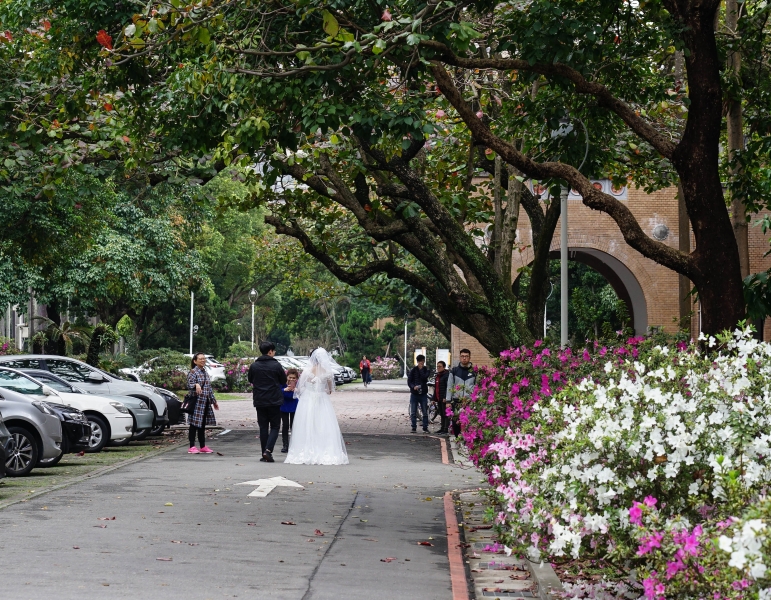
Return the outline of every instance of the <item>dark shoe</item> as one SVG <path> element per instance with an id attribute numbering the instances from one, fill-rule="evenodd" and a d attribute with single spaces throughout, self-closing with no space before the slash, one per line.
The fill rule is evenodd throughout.
<path id="1" fill-rule="evenodd" d="M 412 428 L 411 431 L 411 433 L 416 433 L 417 429 L 416 431 L 416 428 Z"/>
<path id="2" fill-rule="evenodd" d="M 272 463 L 275 462 L 272 456 L 272 452 L 266 451 L 267 452 L 263 453 L 263 458 L 264 462 L 268 462 Z"/>
<path id="3" fill-rule="evenodd" d="M 260 458 L 260 462 L 268 462 L 266 458 L 264 456 Z"/>
<path id="4" fill-rule="evenodd" d="M 425 428 L 423 429 L 423 433 L 430 433 L 429 429 Z"/>
<path id="5" fill-rule="evenodd" d="M 283 448 L 282 446 L 281 453 L 287 453 L 288 451 L 288 447 L 284 446 Z"/>

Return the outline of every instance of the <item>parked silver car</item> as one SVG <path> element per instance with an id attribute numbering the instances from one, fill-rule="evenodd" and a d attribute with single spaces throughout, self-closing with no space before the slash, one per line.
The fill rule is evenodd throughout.
<path id="1" fill-rule="evenodd" d="M 100 395 L 113 395 L 130 396 L 145 401 L 154 414 L 153 428 L 164 427 L 168 422 L 168 410 L 164 398 L 158 394 L 153 386 L 141 382 L 127 381 L 73 358 L 51 355 L 11 355 L 9 356 L 0 356 L 0 366 L 23 370 L 36 369 L 50 372 L 74 384 L 85 392 Z"/>
<path id="2" fill-rule="evenodd" d="M 0 368 L 0 414 L 12 438 L 6 448 L 7 453 L 5 464 L 8 476 L 26 476 L 37 464 L 40 459 L 46 460 L 56 458 L 61 454 L 62 432 L 60 418 L 39 398 L 45 396 L 43 386 L 25 378 L 20 378 L 12 372 Z"/>
<path id="3" fill-rule="evenodd" d="M 1 412 L 0 415 L 0 479 L 6 476 L 6 467 L 7 451 L 6 449 L 10 447 L 11 436 L 4 423 L 4 422 Z"/>

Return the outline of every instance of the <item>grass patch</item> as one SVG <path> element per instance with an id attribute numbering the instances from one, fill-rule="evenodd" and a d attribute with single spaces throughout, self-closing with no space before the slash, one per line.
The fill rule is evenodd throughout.
<path id="1" fill-rule="evenodd" d="M 54 486 L 66 483 L 73 479 L 132 458 L 152 455 L 186 438 L 186 430 L 170 430 L 161 437 L 148 438 L 142 441 L 133 441 L 128 446 L 118 447 L 107 447 L 98 453 L 81 456 L 74 454 L 65 455 L 56 466 L 48 468 L 35 468 L 27 477 L 6 477 L 0 480 L 0 503 L 26 497 Z"/>

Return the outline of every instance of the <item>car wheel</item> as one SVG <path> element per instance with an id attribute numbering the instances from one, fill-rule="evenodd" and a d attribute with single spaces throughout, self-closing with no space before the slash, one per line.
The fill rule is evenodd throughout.
<path id="1" fill-rule="evenodd" d="M 95 453 L 101 451 L 105 446 L 109 440 L 109 429 L 107 424 L 103 418 L 88 414 L 87 418 L 91 426 L 91 436 L 89 440 L 89 448 L 85 451 L 88 453 Z"/>
<path id="2" fill-rule="evenodd" d="M 143 429 L 138 431 L 133 435 L 131 439 L 136 441 L 140 441 L 145 439 L 149 436 L 151 432 L 151 428 L 146 428 L 148 429 Z"/>
<path id="3" fill-rule="evenodd" d="M 163 431 L 165 430 L 166 426 L 165 424 L 151 428 L 149 435 L 152 436 L 159 436 L 163 435 Z"/>
<path id="4" fill-rule="evenodd" d="M 17 426 L 12 426 L 8 428 L 11 435 L 11 440 L 8 449 L 8 456 L 6 462 L 6 470 L 8 476 L 15 477 L 28 475 L 38 462 L 38 449 L 37 444 L 33 436 L 27 429 Z"/>
<path id="5" fill-rule="evenodd" d="M 64 452 L 61 452 L 57 457 L 49 459 L 39 459 L 36 466 L 40 468 L 47 468 L 52 467 L 58 464 L 64 455 Z"/>
<path id="6" fill-rule="evenodd" d="M 128 445 L 132 438 L 128 437 L 120 440 L 110 440 L 109 442 L 109 446 L 115 446 L 119 447 L 126 446 Z"/>

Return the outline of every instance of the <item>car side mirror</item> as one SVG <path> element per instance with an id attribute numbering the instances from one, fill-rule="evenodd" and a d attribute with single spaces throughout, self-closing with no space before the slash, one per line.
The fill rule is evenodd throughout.
<path id="1" fill-rule="evenodd" d="M 43 394 L 46 396 L 56 396 L 58 395 L 55 390 L 44 384 L 42 387 Z"/>
<path id="2" fill-rule="evenodd" d="M 90 383 L 103 383 L 106 381 L 104 377 L 98 373 L 96 372 L 90 372 L 86 379 Z"/>

